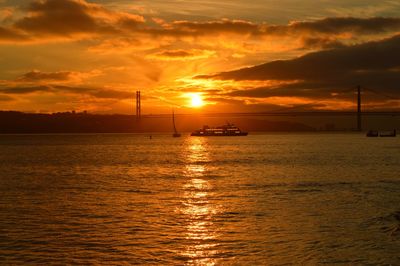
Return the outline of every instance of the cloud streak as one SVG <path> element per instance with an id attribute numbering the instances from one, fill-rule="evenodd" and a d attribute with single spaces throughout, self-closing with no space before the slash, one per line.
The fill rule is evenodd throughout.
<path id="1" fill-rule="evenodd" d="M 216 54 L 215 53 L 215 52 L 207 50 L 191 49 L 186 50 L 182 49 L 178 49 L 180 50 L 164 50 L 154 54 L 152 54 L 148 57 L 155 59 L 171 61 L 172 60 L 192 60 L 208 58 Z"/>
<path id="2" fill-rule="evenodd" d="M 31 71 L 24 74 L 18 78 L 17 77 L 17 81 L 24 82 L 29 82 L 48 81 L 68 81 L 74 76 L 73 72 L 68 71 L 64 71 L 54 72 L 48 73 L 35 70 Z"/>

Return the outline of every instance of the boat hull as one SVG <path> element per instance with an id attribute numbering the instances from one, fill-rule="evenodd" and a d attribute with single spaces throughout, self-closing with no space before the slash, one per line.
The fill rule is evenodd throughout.
<path id="1" fill-rule="evenodd" d="M 232 134 L 219 134 L 203 133 L 203 134 L 200 132 L 194 132 L 190 134 L 192 135 L 191 136 L 208 137 L 219 137 L 230 136 L 228 137 L 237 136 L 246 136 L 249 134 L 246 132 L 244 132 Z"/>

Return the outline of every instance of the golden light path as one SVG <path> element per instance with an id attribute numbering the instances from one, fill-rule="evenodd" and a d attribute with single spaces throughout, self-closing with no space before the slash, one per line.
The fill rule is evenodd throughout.
<path id="1" fill-rule="evenodd" d="M 187 145 L 187 157 L 186 171 L 187 181 L 183 187 L 182 209 L 181 212 L 185 216 L 186 224 L 186 238 L 189 244 L 182 255 L 189 258 L 188 265 L 215 265 L 217 261 L 214 256 L 219 252 L 216 248 L 217 245 L 214 240 L 218 237 L 213 221 L 213 217 L 218 211 L 218 207 L 210 202 L 210 191 L 212 186 L 205 176 L 207 170 L 206 162 L 210 160 L 207 145 L 207 140 L 202 138 L 189 138 Z"/>

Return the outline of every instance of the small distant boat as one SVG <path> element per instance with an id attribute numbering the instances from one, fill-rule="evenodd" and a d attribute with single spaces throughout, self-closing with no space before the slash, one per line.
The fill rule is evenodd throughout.
<path id="1" fill-rule="evenodd" d="M 395 129 L 391 131 L 382 132 L 380 133 L 380 137 L 396 137 L 396 131 Z"/>
<path id="2" fill-rule="evenodd" d="M 366 135 L 368 137 L 378 137 L 379 136 L 379 132 L 376 130 L 369 130 Z"/>
<path id="3" fill-rule="evenodd" d="M 216 127 L 210 127 L 206 125 L 201 129 L 195 131 L 191 133 L 191 136 L 247 136 L 248 132 L 241 131 L 238 127 L 232 124 L 228 123 L 227 124 L 222 126 Z"/>
<path id="4" fill-rule="evenodd" d="M 172 136 L 175 138 L 180 137 L 181 137 L 181 134 L 177 132 L 175 123 L 174 112 L 173 113 L 172 117 L 173 123 L 174 132 Z"/>

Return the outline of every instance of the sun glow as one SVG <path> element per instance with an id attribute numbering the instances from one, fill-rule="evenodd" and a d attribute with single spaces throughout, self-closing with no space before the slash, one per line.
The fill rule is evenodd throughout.
<path id="1" fill-rule="evenodd" d="M 204 103 L 200 94 L 192 94 L 190 95 L 191 101 L 191 106 L 194 107 L 200 107 L 204 105 Z"/>

